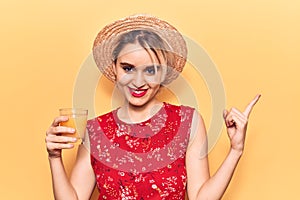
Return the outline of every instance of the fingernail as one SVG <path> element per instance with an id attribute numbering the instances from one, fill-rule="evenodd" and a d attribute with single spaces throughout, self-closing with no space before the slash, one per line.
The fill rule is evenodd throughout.
<path id="1" fill-rule="evenodd" d="M 223 116 L 225 119 L 226 115 L 226 110 L 224 108 L 223 112 Z"/>

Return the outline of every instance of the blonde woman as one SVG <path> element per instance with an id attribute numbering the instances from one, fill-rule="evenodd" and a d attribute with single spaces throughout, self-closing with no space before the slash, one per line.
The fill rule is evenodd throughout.
<path id="1" fill-rule="evenodd" d="M 78 148 L 78 156 L 69 179 L 66 174 L 61 156 L 62 149 L 69 149 L 74 147 L 73 143 L 76 139 L 72 137 L 61 136 L 60 133 L 75 133 L 72 128 L 59 126 L 60 122 L 67 121 L 68 117 L 57 117 L 47 131 L 46 141 L 53 182 L 53 187 L 55 199 L 67 200 L 72 199 L 89 199 L 96 184 L 99 190 L 99 199 L 185 199 L 186 194 L 190 200 L 203 199 L 220 199 L 224 193 L 229 183 L 240 158 L 243 153 L 248 118 L 253 107 L 261 95 L 256 96 L 242 112 L 235 108 L 224 111 L 223 115 L 231 145 L 227 157 L 214 175 L 210 176 L 207 154 L 207 139 L 205 126 L 201 116 L 195 109 L 184 105 L 179 106 L 159 101 L 156 96 L 161 87 L 169 83 L 177 77 L 185 65 L 187 52 L 185 41 L 179 32 L 170 24 L 153 16 L 143 15 L 135 15 L 117 21 L 104 27 L 97 36 L 94 43 L 93 51 L 96 64 L 101 71 L 109 80 L 113 81 L 124 97 L 124 104 L 118 108 L 88 121 L 86 137 L 83 145 Z"/>

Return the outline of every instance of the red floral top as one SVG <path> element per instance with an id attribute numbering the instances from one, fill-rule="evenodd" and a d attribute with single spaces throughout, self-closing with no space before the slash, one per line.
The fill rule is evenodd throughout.
<path id="1" fill-rule="evenodd" d="M 99 199 L 116 199 L 129 200 L 136 199 L 140 200 L 145 199 L 168 199 L 180 200 L 185 198 L 186 182 L 187 178 L 185 164 L 185 155 L 191 128 L 191 125 L 194 109 L 186 106 L 177 106 L 166 103 L 163 106 L 153 117 L 141 123 L 128 124 L 120 120 L 117 115 L 117 110 L 108 113 L 88 121 L 87 129 L 89 134 L 91 159 L 91 163 L 96 177 L 98 187 L 100 194 Z"/>

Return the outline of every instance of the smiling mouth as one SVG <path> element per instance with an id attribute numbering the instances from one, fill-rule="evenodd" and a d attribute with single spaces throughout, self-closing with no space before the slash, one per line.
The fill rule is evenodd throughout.
<path id="1" fill-rule="evenodd" d="M 129 88 L 129 90 L 132 96 L 135 97 L 139 97 L 137 98 L 142 97 L 147 93 L 148 89 L 135 89 Z"/>

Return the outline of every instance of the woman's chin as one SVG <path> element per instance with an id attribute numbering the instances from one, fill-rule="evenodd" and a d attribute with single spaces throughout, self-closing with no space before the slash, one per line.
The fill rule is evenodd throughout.
<path id="1" fill-rule="evenodd" d="M 134 107 L 142 107 L 149 104 L 149 103 L 153 102 L 153 99 L 143 98 L 130 97 L 132 98 L 128 99 L 127 103 L 131 106 Z"/>
<path id="2" fill-rule="evenodd" d="M 129 105 L 133 107 L 142 107 L 148 103 L 147 101 L 139 100 L 133 99 L 135 100 L 130 99 L 132 100 L 128 101 Z"/>

